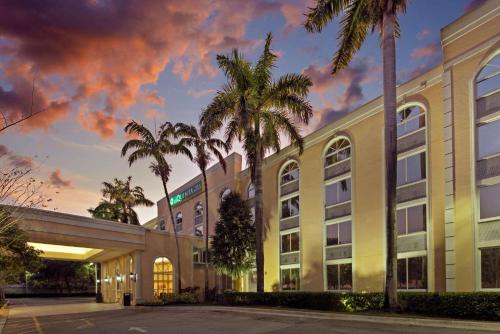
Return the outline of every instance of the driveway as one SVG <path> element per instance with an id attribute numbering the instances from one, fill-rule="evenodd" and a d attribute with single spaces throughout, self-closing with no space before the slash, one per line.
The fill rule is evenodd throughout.
<path id="1" fill-rule="evenodd" d="M 111 333 L 160 333 L 165 334 L 174 333 L 193 334 L 197 333 L 210 334 L 254 334 L 267 333 L 271 334 L 322 333 L 343 333 L 347 334 L 368 333 L 437 333 L 441 334 L 456 333 L 493 333 L 489 331 L 475 331 L 470 329 L 458 329 L 434 327 L 416 325 L 419 321 L 394 323 L 367 322 L 360 316 L 352 316 L 336 319 L 329 313 L 290 311 L 203 306 L 186 306 L 143 308 L 130 308 L 124 309 L 117 305 L 107 304 L 96 304 L 88 301 L 76 300 L 72 303 L 60 299 L 61 304 L 56 300 L 24 302 L 25 306 L 19 303 L 14 303 L 3 334 L 18 334 Z"/>

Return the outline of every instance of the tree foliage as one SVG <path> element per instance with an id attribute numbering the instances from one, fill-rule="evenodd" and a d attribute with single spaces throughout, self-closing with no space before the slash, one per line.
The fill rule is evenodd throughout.
<path id="1" fill-rule="evenodd" d="M 255 229 L 253 222 L 252 214 L 248 205 L 238 193 L 230 193 L 222 202 L 219 209 L 220 218 L 216 225 L 215 232 L 212 242 L 212 246 L 211 263 L 218 272 L 235 277 L 239 277 L 254 267 L 256 246 Z"/>
<path id="2" fill-rule="evenodd" d="M 95 267 L 93 264 L 89 263 L 74 261 L 48 260 L 44 260 L 35 274 L 30 277 L 29 285 L 33 288 L 38 288 L 55 290 L 60 293 L 85 292 L 94 288 L 95 284 Z"/>
<path id="3" fill-rule="evenodd" d="M 153 202 L 145 197 L 143 188 L 139 186 L 132 187 L 131 184 L 132 178 L 130 175 L 125 181 L 114 178 L 113 183 L 107 182 L 103 182 L 102 194 L 104 198 L 96 208 L 92 208 L 87 211 L 95 218 L 114 220 L 124 223 L 136 225 L 140 225 L 137 213 L 133 208 L 137 206 L 154 206 Z"/>
<path id="4" fill-rule="evenodd" d="M 39 262 L 39 256 L 40 252 L 34 248 L 28 245 L 26 235 L 19 227 L 15 220 L 12 216 L 10 211 L 4 207 L 0 207 L 0 300 L 4 300 L 4 287 L 6 282 L 18 276 L 26 271 L 34 271 L 38 268 Z"/>

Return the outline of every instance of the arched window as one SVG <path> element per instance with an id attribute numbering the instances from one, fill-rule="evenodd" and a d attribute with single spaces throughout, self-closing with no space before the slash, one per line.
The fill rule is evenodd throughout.
<path id="1" fill-rule="evenodd" d="M 250 183 L 247 190 L 247 199 L 251 199 L 255 197 L 255 188 L 253 184 L 254 183 Z"/>
<path id="2" fill-rule="evenodd" d="M 177 232 L 181 231 L 182 229 L 183 216 L 182 212 L 177 212 L 175 216 L 175 227 Z"/>
<path id="3" fill-rule="evenodd" d="M 399 290 L 427 290 L 427 250 L 425 246 L 429 241 L 427 222 L 427 128 L 426 109 L 419 103 L 409 103 L 397 109 L 397 203 L 398 253 L 398 271 L 397 282 Z M 416 244 L 413 240 L 420 237 L 421 242 Z"/>
<path id="4" fill-rule="evenodd" d="M 280 184 L 283 185 L 287 183 L 295 181 L 299 179 L 299 167 L 298 165 L 294 160 L 286 165 L 281 174 Z"/>
<path id="5" fill-rule="evenodd" d="M 203 205 L 201 201 L 199 201 L 195 204 L 194 211 L 194 226 L 199 225 L 203 223 L 203 219 L 204 211 Z"/>
<path id="6" fill-rule="evenodd" d="M 325 290 L 352 290 L 352 226 L 351 183 L 351 144 L 348 138 L 340 136 L 333 140 L 326 150 L 324 155 L 325 217 L 324 225 L 325 230 L 324 245 L 325 245 L 324 260 L 326 277 L 325 286 Z"/>
<path id="7" fill-rule="evenodd" d="M 231 192 L 231 189 L 227 188 L 225 188 L 220 194 L 220 199 L 221 201 L 225 199 Z"/>
<path id="8" fill-rule="evenodd" d="M 280 255 L 280 286 L 281 290 L 300 290 L 300 204 L 299 183 L 300 171 L 298 162 L 291 160 L 284 165 L 279 175 L 279 188 L 280 200 L 279 204 L 280 216 L 280 247 L 279 251 Z"/>
<path id="9" fill-rule="evenodd" d="M 157 299 L 161 298 L 161 293 L 173 293 L 173 267 L 171 263 L 168 258 L 164 257 L 155 258 L 153 272 L 153 277 L 154 297 Z"/>
<path id="10" fill-rule="evenodd" d="M 351 157 L 351 144 L 347 138 L 340 138 L 333 143 L 328 149 L 325 155 L 325 167 L 328 167 L 335 164 L 335 163 L 343 161 Z"/>
<path id="11" fill-rule="evenodd" d="M 500 49 L 496 55 L 484 66 L 478 74 L 475 81 L 475 91 L 476 155 L 475 159 L 476 163 L 477 206 L 477 232 L 476 242 L 479 254 L 480 280 L 480 289 L 486 290 L 491 289 L 500 289 L 500 236 L 500 199 L 500 139 Z"/>

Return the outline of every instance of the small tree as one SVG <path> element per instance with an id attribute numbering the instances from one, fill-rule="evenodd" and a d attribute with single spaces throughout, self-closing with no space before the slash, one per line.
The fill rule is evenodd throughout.
<path id="1" fill-rule="evenodd" d="M 217 272 L 237 278 L 244 274 L 254 267 L 256 246 L 255 231 L 255 227 L 250 209 L 246 202 L 236 193 L 230 193 L 222 202 L 219 209 L 220 218 L 215 227 L 215 234 L 212 241 L 212 248 L 211 263 Z"/>

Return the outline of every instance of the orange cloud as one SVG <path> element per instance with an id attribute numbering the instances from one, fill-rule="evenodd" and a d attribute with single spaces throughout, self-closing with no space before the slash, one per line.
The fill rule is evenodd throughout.
<path id="1" fill-rule="evenodd" d="M 49 180 L 52 186 L 54 186 L 58 188 L 67 187 L 71 186 L 71 181 L 69 180 L 65 180 L 62 178 L 60 169 L 55 169 L 50 175 Z"/>
<path id="2" fill-rule="evenodd" d="M 7 84 L 13 88 L 9 91 L 0 90 L 0 108 L 9 110 L 12 117 L 26 112 L 31 96 L 32 78 L 37 77 L 37 108 L 51 107 L 38 121 L 26 123 L 25 130 L 29 131 L 35 128 L 47 129 L 53 122 L 67 117 L 69 110 L 89 110 L 85 117 L 77 116 L 84 129 L 96 132 L 105 139 L 113 136 L 120 119 L 125 118 L 128 109 L 142 97 L 149 103 L 161 105 L 163 100 L 155 91 L 142 96 L 141 89 L 144 85 L 156 83 L 160 74 L 168 64 L 172 64 L 172 72 L 186 82 L 194 74 L 212 77 L 217 74 L 213 54 L 227 51 L 231 48 L 250 49 L 259 45 L 263 41 L 246 38 L 247 25 L 256 17 L 272 12 L 280 12 L 283 5 L 265 0 L 246 1 L 206 0 L 168 0 L 69 1 L 48 0 L 44 1 L 28 0 L 0 4 L 0 54 L 5 60 L 0 70 Z M 290 19 L 291 25 L 299 22 Z"/>

